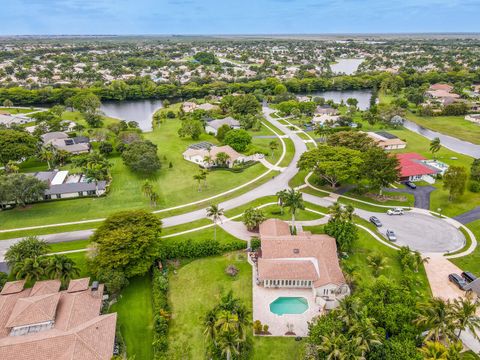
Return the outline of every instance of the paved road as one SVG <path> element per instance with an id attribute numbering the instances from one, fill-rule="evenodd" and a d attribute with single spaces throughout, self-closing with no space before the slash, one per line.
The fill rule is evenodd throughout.
<path id="1" fill-rule="evenodd" d="M 391 192 L 395 192 L 408 193 L 413 194 L 415 199 L 414 206 L 418 208 L 425 209 L 430 209 L 430 195 L 432 191 L 436 190 L 436 188 L 432 186 L 417 186 L 416 189 L 405 188 L 399 189 L 388 188 L 387 191 Z"/>
<path id="2" fill-rule="evenodd" d="M 454 219 L 458 221 L 463 224 L 467 224 L 476 220 L 480 220 L 480 206 L 479 206 L 469 211 L 455 217 Z"/>

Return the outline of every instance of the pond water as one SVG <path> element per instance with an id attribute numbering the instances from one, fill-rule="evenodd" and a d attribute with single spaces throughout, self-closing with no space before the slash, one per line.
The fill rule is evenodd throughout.
<path id="1" fill-rule="evenodd" d="M 440 139 L 442 146 L 443 146 L 455 152 L 470 156 L 476 158 L 480 158 L 480 145 L 475 144 L 465 141 L 459 139 L 454 137 L 430 130 L 419 125 L 411 121 L 404 119 L 404 127 L 425 137 L 430 140 L 437 137 Z"/>
<path id="2" fill-rule="evenodd" d="M 321 97 L 327 100 L 332 100 L 336 103 L 340 103 L 343 100 L 346 104 L 347 98 L 356 98 L 358 101 L 358 108 L 361 110 L 365 110 L 369 108 L 370 104 L 370 99 L 372 94 L 370 90 L 349 90 L 347 91 L 333 91 L 315 92 L 306 94 L 315 97 Z"/>
<path id="3" fill-rule="evenodd" d="M 360 65 L 364 60 L 365 59 L 336 59 L 336 63 L 329 66 L 334 74 L 342 74 L 351 75 L 355 73 Z"/>
<path id="4" fill-rule="evenodd" d="M 127 121 L 134 121 L 138 122 L 139 126 L 142 131 L 147 132 L 152 130 L 152 116 L 155 111 L 163 107 L 162 101 L 158 100 L 139 100 L 137 101 L 105 102 L 101 106 L 100 110 L 107 116 Z"/>
<path id="5" fill-rule="evenodd" d="M 270 305 L 270 311 L 275 314 L 279 315 L 290 314 L 301 314 L 305 312 L 308 308 L 308 302 L 305 298 L 301 297 L 280 297 L 273 301 Z"/>

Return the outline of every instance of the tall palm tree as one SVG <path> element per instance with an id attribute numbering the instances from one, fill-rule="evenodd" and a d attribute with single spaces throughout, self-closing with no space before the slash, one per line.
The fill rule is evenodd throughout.
<path id="1" fill-rule="evenodd" d="M 225 333 L 222 333 L 219 337 L 218 341 L 218 345 L 221 350 L 222 355 L 226 356 L 226 359 L 229 360 L 232 358 L 232 354 L 238 355 L 239 354 L 239 350 L 238 350 L 240 342 L 238 337 L 235 333 L 229 332 Z"/>
<path id="2" fill-rule="evenodd" d="M 414 323 L 427 329 L 427 333 L 426 340 L 438 340 L 442 337 L 449 339 L 456 338 L 454 331 L 455 330 L 454 315 L 453 317 L 454 312 L 453 307 L 450 301 L 446 301 L 440 298 L 433 298 L 428 301 L 418 305 L 419 314 L 414 321 Z"/>
<path id="3" fill-rule="evenodd" d="M 374 277 L 378 277 L 379 276 L 381 271 L 388 267 L 386 258 L 381 254 L 374 254 L 367 256 L 367 258 L 368 266 L 372 268 Z"/>
<path id="4" fill-rule="evenodd" d="M 287 191 L 285 188 L 284 190 L 278 191 L 276 194 L 278 201 L 278 203 L 281 209 L 281 213 L 283 216 L 284 212 L 285 200 L 287 195 Z"/>
<path id="5" fill-rule="evenodd" d="M 455 327 L 459 329 L 457 336 L 459 338 L 463 330 L 469 330 L 475 338 L 480 339 L 477 333 L 480 329 L 480 318 L 476 314 L 480 306 L 478 300 L 473 301 L 472 296 L 470 295 L 465 298 L 459 298 L 454 300 L 453 307 L 453 314 L 455 325 Z"/>
<path id="6" fill-rule="evenodd" d="M 90 182 L 95 182 L 95 191 L 97 196 L 100 196 L 98 189 L 98 185 L 99 181 L 109 180 L 109 166 L 108 162 L 89 162 L 84 169 L 84 172 Z"/>
<path id="7" fill-rule="evenodd" d="M 303 200 L 303 196 L 301 192 L 294 189 L 289 189 L 287 192 L 285 199 L 285 206 L 288 208 L 292 218 L 292 229 L 295 229 L 295 218 L 297 211 L 301 209 L 305 209 L 304 203 Z"/>
<path id="8" fill-rule="evenodd" d="M 362 355 L 365 355 L 365 352 L 369 351 L 372 345 L 376 345 L 381 344 L 379 335 L 376 331 L 374 324 L 372 323 L 372 319 L 366 316 L 361 316 L 354 322 L 349 331 L 350 335 L 354 338 L 356 343 L 363 349 Z"/>
<path id="9" fill-rule="evenodd" d="M 197 173 L 199 174 L 195 174 L 193 177 L 194 180 L 197 181 L 198 185 L 198 192 L 201 192 L 201 182 L 203 179 L 203 174 L 201 173 Z"/>
<path id="10" fill-rule="evenodd" d="M 223 152 L 219 152 L 216 156 L 216 161 L 217 165 L 224 166 L 226 166 L 230 157 L 227 153 Z"/>
<path id="11" fill-rule="evenodd" d="M 223 209 L 218 207 L 218 205 L 214 204 L 211 205 L 211 206 L 207 208 L 207 217 L 212 218 L 212 220 L 214 223 L 214 240 L 216 240 L 216 230 L 217 222 L 220 220 L 222 215 L 223 217 L 224 211 Z"/>
<path id="12" fill-rule="evenodd" d="M 439 138 L 437 137 L 435 137 L 430 143 L 430 151 L 432 154 L 433 155 L 438 152 L 441 148 L 441 142 Z"/>
<path id="13" fill-rule="evenodd" d="M 145 196 L 149 197 L 153 190 L 153 187 L 149 180 L 147 178 L 142 185 L 142 190 Z"/>
<path id="14" fill-rule="evenodd" d="M 213 163 L 213 159 L 211 155 L 206 155 L 203 160 L 206 165 L 207 163 L 207 168 L 210 168 Z"/>
<path id="15" fill-rule="evenodd" d="M 50 170 L 52 166 L 52 162 L 54 159 L 54 154 L 51 148 L 49 147 L 43 147 L 41 148 L 39 156 L 40 160 L 46 161 L 48 166 L 49 171 Z"/>
<path id="16" fill-rule="evenodd" d="M 339 307 L 337 309 L 338 317 L 345 325 L 349 327 L 353 325 L 357 319 L 361 312 L 361 308 L 362 304 L 358 298 L 348 296 L 343 299 L 340 303 Z"/>
<path id="17" fill-rule="evenodd" d="M 16 279 L 24 279 L 28 282 L 32 280 L 39 280 L 45 275 L 45 271 L 47 263 L 47 259 L 44 257 L 38 257 L 36 258 L 27 258 L 15 264 L 13 271 L 15 275 Z"/>
<path id="18" fill-rule="evenodd" d="M 47 275 L 51 278 L 59 279 L 64 285 L 73 278 L 80 275 L 80 270 L 72 259 L 64 255 L 55 255 L 50 258 L 45 271 Z"/>
<path id="19" fill-rule="evenodd" d="M 414 272 L 418 272 L 421 265 L 422 265 L 428 262 L 429 261 L 429 257 L 422 257 L 422 255 L 420 252 L 416 251 L 414 251 L 413 256 L 413 262 Z"/>
<path id="20" fill-rule="evenodd" d="M 325 354 L 327 360 L 342 360 L 346 358 L 346 354 L 345 347 L 346 344 L 349 340 L 342 334 L 336 334 L 335 330 L 326 336 L 322 336 L 322 343 L 318 346 L 318 350 Z"/>
<path id="21" fill-rule="evenodd" d="M 156 207 L 157 205 L 157 203 L 160 197 L 157 192 L 151 192 L 149 198 L 150 198 L 150 202 L 152 207 Z"/>

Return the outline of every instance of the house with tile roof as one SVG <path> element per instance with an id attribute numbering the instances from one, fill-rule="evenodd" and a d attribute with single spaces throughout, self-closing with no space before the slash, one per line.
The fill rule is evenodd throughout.
<path id="1" fill-rule="evenodd" d="M 219 166 L 217 159 L 218 154 L 223 153 L 229 155 L 225 165 L 231 169 L 236 163 L 242 163 L 255 160 L 255 156 L 246 156 L 237 152 L 228 145 L 221 146 L 217 146 L 207 143 L 192 144 L 183 154 L 184 159 L 199 165 L 204 168 Z M 209 157 L 211 158 L 211 162 L 209 163 L 205 160 Z"/>
<path id="2" fill-rule="evenodd" d="M 442 162 L 435 160 L 429 160 L 417 153 L 405 153 L 394 155 L 399 159 L 400 181 L 409 181 L 413 182 L 422 180 L 434 184 L 436 175 L 439 174 L 443 175 L 448 168 L 448 165 Z"/>
<path id="3" fill-rule="evenodd" d="M 260 224 L 261 252 L 255 262 L 256 278 L 257 284 L 266 288 L 311 289 L 316 304 L 322 304 L 328 309 L 336 307 L 341 299 L 350 294 L 350 289 L 345 279 L 339 264 L 335 239 L 327 235 L 318 235 L 305 231 L 295 235 L 291 235 L 288 223 L 277 219 L 270 219 Z"/>
<path id="4" fill-rule="evenodd" d="M 94 288 L 89 287 L 90 278 L 71 280 L 68 290 L 60 291 L 61 283 L 57 280 L 37 281 L 32 288 L 24 288 L 25 280 L 11 282 L 7 282 L 0 293 L 0 360 L 46 360 L 57 359 L 110 360 L 113 355 L 114 349 L 116 322 L 116 313 L 100 315 L 104 288 L 102 284 Z"/>
<path id="5" fill-rule="evenodd" d="M 219 128 L 224 125 L 226 125 L 230 127 L 230 129 L 240 129 L 240 122 L 237 120 L 231 117 L 225 117 L 227 118 L 212 120 L 206 123 L 205 132 L 210 133 L 216 136 Z"/>

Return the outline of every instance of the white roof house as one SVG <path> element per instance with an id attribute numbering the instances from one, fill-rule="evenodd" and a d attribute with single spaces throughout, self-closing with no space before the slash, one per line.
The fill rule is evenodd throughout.
<path id="1" fill-rule="evenodd" d="M 221 126 L 226 125 L 227 125 L 232 129 L 239 129 L 240 127 L 240 122 L 237 120 L 231 117 L 226 117 L 226 118 L 209 121 L 206 126 L 205 129 L 207 133 L 211 133 L 215 135 L 217 135 L 218 130 Z"/>

